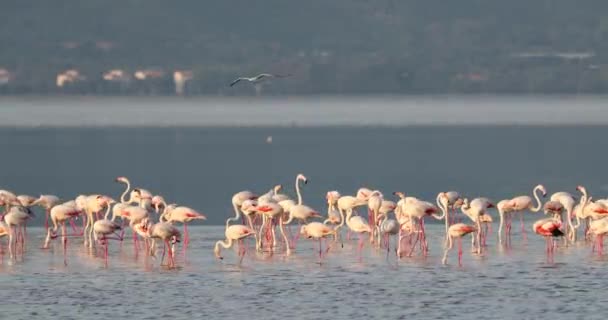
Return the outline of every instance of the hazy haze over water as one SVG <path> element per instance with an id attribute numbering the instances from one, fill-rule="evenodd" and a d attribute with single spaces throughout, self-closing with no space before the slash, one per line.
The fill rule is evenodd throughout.
<path id="1" fill-rule="evenodd" d="M 396 126 L 438 124 L 470 125 L 487 124 L 608 124 L 608 96 L 441 96 L 384 96 L 338 97 L 334 96 L 278 98 L 213 98 L 113 97 L 16 97 L 0 98 L 0 126 L 30 127 L 35 126 L 219 126 L 322 126 L 345 125 Z"/>

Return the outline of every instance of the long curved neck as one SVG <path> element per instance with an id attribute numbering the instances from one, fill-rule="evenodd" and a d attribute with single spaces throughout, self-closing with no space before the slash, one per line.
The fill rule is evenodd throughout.
<path id="1" fill-rule="evenodd" d="M 131 186 L 130 185 L 130 181 L 128 180 L 126 180 L 126 188 L 124 192 L 122 194 L 120 199 L 121 203 L 126 203 L 126 195 L 127 195 L 129 191 Z"/>
<path id="2" fill-rule="evenodd" d="M 531 209 L 532 212 L 537 212 L 541 210 L 542 206 L 542 204 L 537 192 L 540 191 L 540 187 L 538 186 L 533 189 L 533 193 L 534 197 L 537 202 L 537 206 Z"/>
<path id="3" fill-rule="evenodd" d="M 446 218 L 448 209 L 447 208 L 447 204 L 446 202 L 445 207 L 441 200 L 441 194 L 437 196 L 436 201 L 437 205 L 442 211 L 442 215 L 440 216 L 436 216 L 436 218 L 440 220 Z"/>
<path id="4" fill-rule="evenodd" d="M 232 247 L 233 240 L 229 238 L 223 241 L 217 241 L 215 246 L 216 250 L 216 252 L 219 248 L 219 246 L 221 246 L 225 249 Z"/>
<path id="5" fill-rule="evenodd" d="M 233 202 L 233 207 L 235 212 L 235 216 L 227 219 L 226 222 L 226 228 L 228 227 L 230 222 L 233 221 L 238 221 L 238 220 L 240 217 L 240 211 L 236 203 Z"/>
<path id="6" fill-rule="evenodd" d="M 111 204 L 108 203 L 106 206 L 106 211 L 104 217 L 104 219 L 108 220 L 111 207 Z"/>
<path id="7" fill-rule="evenodd" d="M 299 186 L 299 177 L 297 177 L 295 182 L 295 186 L 297 194 L 298 200 L 298 205 L 302 205 L 302 198 Z"/>

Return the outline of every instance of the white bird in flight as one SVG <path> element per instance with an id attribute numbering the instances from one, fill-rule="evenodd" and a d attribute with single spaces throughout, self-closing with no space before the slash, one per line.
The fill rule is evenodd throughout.
<path id="1" fill-rule="evenodd" d="M 231 83 L 230 82 L 230 87 L 234 86 L 237 83 L 241 81 L 247 81 L 251 82 L 255 84 L 259 83 L 267 79 L 272 78 L 283 78 L 291 76 L 290 74 L 284 75 L 277 75 L 265 73 L 263 73 L 253 77 L 240 77 L 236 79 Z"/>

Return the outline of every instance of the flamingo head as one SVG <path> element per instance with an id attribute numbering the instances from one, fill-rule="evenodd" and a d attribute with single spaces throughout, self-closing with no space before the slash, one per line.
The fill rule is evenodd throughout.
<path id="1" fill-rule="evenodd" d="M 34 202 L 38 200 L 37 199 L 31 196 L 27 195 L 18 195 L 17 198 L 20 204 L 23 206 L 27 207 L 33 205 Z"/>
<path id="2" fill-rule="evenodd" d="M 165 202 L 164 198 L 162 196 L 158 195 L 152 197 L 151 201 L 152 205 L 157 206 L 157 205 L 160 206 L 164 204 Z"/>
<path id="3" fill-rule="evenodd" d="M 96 197 L 96 201 L 99 206 L 107 206 L 112 204 L 115 203 L 115 199 L 114 201 L 111 197 L 103 195 L 97 195 Z"/>
<path id="4" fill-rule="evenodd" d="M 241 210 L 246 213 L 250 213 L 255 211 L 256 210 L 257 202 L 256 200 L 244 200 L 241 206 Z"/>
<path id="5" fill-rule="evenodd" d="M 535 187 L 535 188 L 539 188 L 537 189 L 541 190 L 543 198 L 544 196 L 545 198 L 547 194 L 546 187 L 545 189 L 544 185 L 540 184 Z"/>
<path id="6" fill-rule="evenodd" d="M 126 177 L 122 176 L 120 176 L 115 179 L 115 182 L 124 183 L 126 184 L 130 182 L 129 181 Z"/>
<path id="7" fill-rule="evenodd" d="M 576 188 L 576 190 L 582 193 L 585 193 L 586 192 L 586 188 L 581 185 L 578 185 Z"/>
<path id="8" fill-rule="evenodd" d="M 393 195 L 397 196 L 401 198 L 405 198 L 405 194 L 404 193 L 399 191 L 395 191 L 394 193 L 393 191 Z"/>
<path id="9" fill-rule="evenodd" d="M 463 206 L 464 202 L 465 201 L 461 198 L 458 198 L 453 205 L 455 209 L 456 208 L 459 208 Z"/>
<path id="10" fill-rule="evenodd" d="M 283 187 L 281 184 L 279 184 L 275 186 L 274 187 L 273 189 L 275 194 L 279 192 Z"/>
<path id="11" fill-rule="evenodd" d="M 306 177 L 302 174 L 298 174 L 296 180 L 301 180 L 305 183 L 303 184 L 307 184 L 307 180 L 308 181 Z"/>

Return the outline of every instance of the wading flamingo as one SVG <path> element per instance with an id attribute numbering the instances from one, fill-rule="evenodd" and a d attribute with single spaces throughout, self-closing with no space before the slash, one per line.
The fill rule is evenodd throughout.
<path id="1" fill-rule="evenodd" d="M 475 234 L 472 238 L 472 251 L 478 254 L 482 254 L 481 236 L 482 238 L 481 231 L 482 233 L 480 216 L 486 214 L 487 214 L 487 209 L 495 206 L 486 198 L 477 198 L 473 199 L 470 203 L 466 197 L 463 202 L 463 205 L 460 210 L 474 222 L 476 227 Z"/>
<path id="2" fill-rule="evenodd" d="M 603 238 L 608 232 L 608 217 L 600 219 L 591 222 L 588 232 L 589 235 L 595 235 L 596 239 L 593 245 L 593 251 L 596 251 L 598 255 L 603 255 Z"/>
<path id="3" fill-rule="evenodd" d="M 503 236 L 502 238 L 503 230 L 503 225 L 505 228 L 505 232 L 504 232 L 507 245 L 510 245 L 511 241 L 511 236 L 512 218 L 511 214 L 512 210 L 511 203 L 511 199 L 506 199 L 498 202 L 496 206 L 498 213 L 499 213 L 500 223 L 498 231 L 498 239 L 500 244 L 504 243 L 503 242 Z"/>
<path id="4" fill-rule="evenodd" d="M 245 238 L 255 234 L 254 230 L 246 226 L 242 225 L 231 225 L 226 228 L 225 233 L 226 241 L 217 241 L 214 248 L 214 253 L 217 259 L 223 259 L 220 250 L 220 246 L 226 249 L 231 248 L 234 242 L 237 242 L 238 250 L 238 254 L 240 258 L 239 265 L 241 264 L 245 254 L 245 246 L 243 246 L 242 241 Z"/>
<path id="5" fill-rule="evenodd" d="M 322 239 L 330 235 L 335 235 L 336 230 L 320 222 L 311 222 L 301 226 L 300 230 L 300 234 L 301 234 L 308 238 L 313 238 L 319 240 L 319 261 L 321 261 L 323 253 L 322 250 Z M 329 247 L 326 249 L 329 250 Z"/>
<path id="6" fill-rule="evenodd" d="M 447 264 L 447 258 L 449 252 L 453 247 L 454 238 L 458 238 L 458 260 L 459 266 L 462 266 L 462 237 L 466 236 L 467 234 L 475 232 L 476 228 L 473 226 L 462 223 L 457 223 L 452 225 L 448 229 L 448 244 L 445 249 L 444 254 L 442 261 L 443 265 Z"/>
<path id="7" fill-rule="evenodd" d="M 16 231 L 20 228 L 32 217 L 27 210 L 23 207 L 19 205 L 15 205 L 10 207 L 8 211 L 4 216 L 4 221 L 10 230 L 9 235 L 9 247 L 8 245 L 9 253 L 11 258 L 16 257 L 17 251 L 17 243 L 19 242 L 21 245 L 21 253 L 23 253 L 25 247 L 25 243 L 24 234 L 19 235 Z"/>
<path id="8" fill-rule="evenodd" d="M 542 192 L 542 197 L 546 197 L 547 191 L 543 185 L 539 184 L 540 185 L 535 186 L 532 192 L 533 196 L 536 201 L 536 206 L 533 206 L 533 201 L 532 197 L 525 195 L 516 197 L 511 199 L 510 207 L 513 212 L 520 212 L 522 234 L 525 240 L 526 235 L 524 223 L 524 211 L 529 210 L 532 212 L 539 212 L 542 208 L 542 202 L 539 197 L 537 193 L 538 191 Z"/>
<path id="9" fill-rule="evenodd" d="M 189 235 L 187 226 L 190 221 L 197 220 L 206 220 L 206 216 L 200 213 L 195 210 L 188 207 L 183 206 L 179 206 L 174 208 L 169 208 L 166 203 L 164 199 L 160 196 L 154 196 L 151 203 L 155 206 L 162 204 L 165 208 L 164 212 L 161 215 L 161 222 L 164 218 L 168 223 L 178 222 L 182 223 L 184 227 L 184 249 L 188 247 L 189 241 Z"/>
<path id="10" fill-rule="evenodd" d="M 181 242 L 181 233 L 176 227 L 169 223 L 165 222 L 159 222 L 154 224 L 147 218 L 145 218 L 138 223 L 149 239 L 158 239 L 162 240 L 164 244 L 162 257 L 161 258 L 161 265 L 163 264 L 166 251 L 168 251 L 168 257 L 169 261 L 167 265 L 170 268 L 175 267 L 175 256 L 174 258 L 175 251 L 174 244 Z M 155 252 L 155 240 L 151 248 L 151 252 Z"/>
<path id="11" fill-rule="evenodd" d="M 50 211 L 54 206 L 59 204 L 60 200 L 57 196 L 53 195 L 40 195 L 40 197 L 31 204 L 33 205 L 37 205 L 45 209 L 45 229 L 49 229 L 49 217 Z"/>
<path id="12" fill-rule="evenodd" d="M 565 241 L 575 241 L 576 234 L 573 227 L 572 221 L 574 209 L 576 202 L 574 198 L 570 193 L 561 191 L 563 192 L 557 192 L 551 195 L 550 201 L 555 201 L 560 202 L 566 211 L 565 235 L 566 233 Z"/>
<path id="13" fill-rule="evenodd" d="M 110 220 L 109 219 L 110 210 L 111 206 L 115 201 L 107 196 L 100 196 L 98 199 L 96 196 L 96 203 L 101 206 L 105 208 L 106 211 L 103 219 L 96 220 L 92 226 L 93 236 L 94 240 L 104 246 L 104 259 L 106 267 L 108 263 L 108 247 L 109 245 L 108 240 L 112 239 L 119 240 L 123 239 L 116 232 L 121 229 L 120 225 Z M 111 235 L 115 235 L 115 238 L 111 237 Z"/>
<path id="14" fill-rule="evenodd" d="M 533 225 L 533 231 L 537 234 L 546 238 L 546 252 L 549 259 L 554 255 L 555 244 L 553 240 L 556 237 L 560 237 L 564 235 L 564 234 L 560 229 L 562 225 L 560 221 L 556 220 L 553 218 L 546 218 L 536 221 Z"/>
<path id="15" fill-rule="evenodd" d="M 80 216 L 83 212 L 77 208 L 75 204 L 70 203 L 68 204 L 61 204 L 53 206 L 50 211 L 50 218 L 53 224 L 53 228 L 47 228 L 47 234 L 43 248 L 49 248 L 49 245 L 51 238 L 55 238 L 59 225 L 61 225 L 62 240 L 63 246 L 64 260 L 64 264 L 67 264 L 67 259 L 66 254 L 67 250 L 68 236 L 81 236 L 81 234 L 77 234 L 67 235 L 65 223 L 70 219 Z"/>

